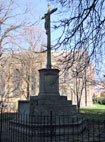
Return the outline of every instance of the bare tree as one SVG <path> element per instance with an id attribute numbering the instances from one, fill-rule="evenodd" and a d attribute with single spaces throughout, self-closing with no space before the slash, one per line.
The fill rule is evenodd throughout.
<path id="1" fill-rule="evenodd" d="M 63 95 L 68 96 L 66 97 L 70 100 L 72 100 L 73 104 L 76 104 L 79 111 L 80 106 L 85 106 L 92 105 L 92 88 L 94 81 L 94 66 L 89 63 L 88 60 L 89 60 L 88 56 L 87 51 L 85 53 L 83 49 L 82 51 L 67 51 L 60 51 L 56 53 L 54 58 L 54 60 L 56 56 L 56 64 L 53 65 L 57 65 L 55 67 L 60 69 L 60 94 Z M 67 55 L 69 54 L 73 57 L 74 56 L 70 61 L 68 57 L 68 59 L 69 69 L 68 66 L 66 64 L 62 64 L 62 59 L 63 61 L 66 55 Z M 86 55 L 81 58 L 79 57 L 84 54 Z M 84 67 L 86 63 L 86 65 L 85 69 Z M 73 63 L 72 59 L 73 60 L 75 61 Z M 74 52 L 75 52 L 75 57 L 74 54 Z"/>
<path id="2" fill-rule="evenodd" d="M 32 59 L 36 61 L 36 57 L 34 57 L 35 48 L 36 48 L 40 41 L 40 36 L 42 36 L 40 33 L 38 37 L 38 32 L 37 32 L 36 36 L 33 28 L 29 26 L 36 24 L 35 23 L 37 22 L 31 18 L 31 20 L 27 19 L 27 18 L 30 13 L 29 9 L 27 7 L 23 6 L 21 11 L 17 1 L 11 0 L 7 1 L 3 1 L 1 0 L 0 3 L 0 74 L 1 72 L 0 81 L 1 79 L 0 88 L 1 88 L 0 93 L 0 99 L 4 101 L 5 102 L 9 102 L 10 99 L 17 98 L 21 95 L 24 89 L 19 86 L 22 86 L 22 83 L 23 79 L 26 83 L 27 91 L 27 93 L 23 92 L 23 96 L 25 94 L 25 95 L 28 100 L 30 93 L 31 95 L 30 88 L 32 87 L 32 83 L 31 82 L 34 77 L 32 77 L 33 73 L 34 67 Z M 18 51 L 17 55 L 16 52 L 14 55 L 15 49 L 17 49 Z M 22 51 L 28 52 L 26 53 L 19 53 L 19 51 L 24 52 Z M 23 73 L 26 68 L 26 74 Z M 21 63 L 22 67 L 19 67 Z M 4 77 L 4 83 L 2 82 Z M 27 53 L 29 52 L 31 52 L 31 53 Z M 4 55 L 1 54 L 5 53 L 4 54 Z M 2 89 L 5 88 L 5 90 Z"/>
<path id="3" fill-rule="evenodd" d="M 25 81 L 26 85 L 26 92 L 25 94 L 27 99 L 29 99 L 30 95 L 34 94 L 33 93 L 32 90 L 35 90 L 35 83 L 33 86 L 32 82 L 33 84 L 33 78 L 35 82 L 35 77 L 37 74 L 35 71 L 36 66 L 39 65 L 36 63 L 41 63 L 42 66 L 42 57 L 40 52 L 44 53 L 44 49 L 42 44 L 45 43 L 42 41 L 45 41 L 45 36 L 42 30 L 39 26 L 35 25 L 36 26 L 25 27 L 24 29 L 20 34 L 19 39 L 21 40 L 18 40 L 13 38 L 12 37 L 10 41 L 11 43 L 11 44 L 15 45 L 19 49 L 20 53 L 16 54 L 13 55 L 13 58 L 18 60 L 22 66 L 23 69 L 24 67 L 23 71 L 19 71 L 21 72 L 21 76 L 24 81 Z M 35 92 L 34 93 L 35 95 Z"/>
<path id="4" fill-rule="evenodd" d="M 23 31 L 20 31 L 18 36 L 17 38 L 13 37 L 9 38 L 9 42 L 10 42 L 12 46 L 17 46 L 15 47 L 19 50 L 17 51 L 24 52 L 34 52 L 32 53 L 37 52 L 35 53 L 40 52 L 40 49 L 42 45 L 43 43 L 43 45 L 47 43 L 44 42 L 46 42 L 45 35 L 41 27 L 37 25 L 33 25 L 35 26 L 31 26 L 27 27 L 27 26 L 23 28 Z M 43 50 L 44 52 L 44 47 Z"/>
<path id="5" fill-rule="evenodd" d="M 19 9 L 19 6 L 16 1 L 12 0 L 4 1 L 1 0 L 0 3 L 0 49 L 1 55 L 3 51 L 8 51 L 10 48 L 10 44 L 9 46 L 10 40 L 12 37 L 17 38 L 17 37 L 19 34 L 19 30 L 23 31 L 22 30 L 22 28 L 26 26 L 26 25 L 28 26 L 32 24 L 32 22 L 34 23 L 33 19 L 31 22 L 25 20 L 27 15 L 28 15 L 30 11 L 29 11 L 27 7 L 22 9 L 22 11 L 20 7 Z M 13 50 L 14 50 L 13 46 L 12 49 Z"/>
<path id="6" fill-rule="evenodd" d="M 85 94 L 86 98 L 89 94 L 86 90 L 90 84 L 91 87 L 96 85 L 95 80 L 95 78 L 90 78 L 92 79 L 87 78 L 87 70 L 88 66 L 91 66 L 91 62 L 94 62 L 94 75 L 97 71 L 98 75 L 97 74 L 98 80 L 103 78 L 99 78 L 99 75 L 102 71 L 101 66 L 103 69 L 102 64 L 104 63 L 105 54 L 105 50 L 104 46 L 105 42 L 105 37 L 104 39 L 105 31 L 104 29 L 105 25 L 105 1 L 103 0 L 55 0 L 57 1 L 51 0 L 47 0 L 50 1 L 52 4 L 57 5 L 58 3 L 58 15 L 56 15 L 60 17 L 54 19 L 56 20 L 52 23 L 55 31 L 59 32 L 59 34 L 56 40 L 56 44 L 54 45 L 55 49 L 62 50 L 64 51 L 64 57 L 61 61 L 64 65 L 62 69 L 64 72 L 69 69 L 72 70 L 75 75 L 73 78 L 75 81 L 75 88 L 74 90 L 71 86 L 71 90 L 75 93 L 73 93 L 77 98 L 77 102 L 78 108 L 79 108 L 83 91 L 85 90 Z M 77 53 L 82 52 L 83 53 L 78 56 Z M 82 74 L 82 78 L 79 78 L 80 74 Z M 73 66 L 76 65 L 77 69 Z M 86 70 L 86 75 L 81 73 L 85 73 Z M 91 75 L 93 73 L 90 73 L 90 77 Z M 84 61 L 84 62 L 81 62 L 81 60 Z M 85 61 L 84 60 L 85 57 Z"/>
<path id="7" fill-rule="evenodd" d="M 89 59 L 91 60 L 95 59 L 98 64 L 100 58 L 102 62 L 102 57 L 105 57 L 104 54 L 105 53 L 104 46 L 105 40 L 104 36 L 105 32 L 104 28 L 105 26 L 105 13 L 104 15 L 105 7 L 105 1 L 103 0 L 58 0 L 54 1 L 52 0 L 51 1 L 54 5 L 55 3 L 59 4 L 58 7 L 59 11 L 58 12 L 59 17 L 58 20 L 54 20 L 56 21 L 54 27 L 55 30 L 58 30 L 60 35 L 58 39 L 57 40 L 56 48 L 64 49 L 69 50 L 86 50 L 88 51 Z M 69 54 L 65 57 L 64 62 L 67 62 L 72 59 L 75 55 L 75 51 L 73 57 Z M 69 66 L 68 62 L 67 65 Z"/>
<path id="8" fill-rule="evenodd" d="M 28 100 L 30 96 L 31 95 L 35 95 L 35 90 L 36 82 L 38 82 L 38 76 L 37 78 L 35 77 L 39 75 L 38 74 L 36 70 L 36 68 L 41 68 L 43 59 L 41 53 L 38 51 L 41 50 L 43 52 L 42 50 L 45 50 L 41 47 L 43 47 L 42 42 L 44 37 L 43 36 L 41 29 L 36 26 L 34 28 L 33 26 L 31 27 L 24 28 L 24 32 L 23 30 L 20 37 L 21 40 L 15 40 L 15 38 L 11 38 L 11 39 L 9 42 L 18 48 L 20 52 L 16 53 L 17 52 L 13 52 L 8 54 L 4 54 L 1 59 L 2 69 L 3 70 L 2 73 L 5 72 L 6 79 L 10 80 L 10 81 L 6 81 L 6 84 L 8 84 L 6 88 L 7 92 L 6 90 L 6 99 L 8 95 L 9 99 L 14 98 L 18 98 L 22 96 Z M 5 63 L 5 62 L 7 62 L 6 66 Z M 39 28 L 40 30 L 41 32 L 39 32 Z M 5 71 L 8 70 L 8 72 Z M 4 98 L 5 96 L 5 95 L 3 96 Z M 38 33 L 37 31 L 38 29 Z M 25 48 L 24 46 L 25 44 Z M 9 84 L 7 83 L 9 82 Z M 11 87 L 10 85 L 11 83 Z"/>

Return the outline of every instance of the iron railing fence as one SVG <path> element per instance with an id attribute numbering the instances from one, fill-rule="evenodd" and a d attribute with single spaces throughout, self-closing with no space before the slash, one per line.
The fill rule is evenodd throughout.
<path id="1" fill-rule="evenodd" d="M 0 142 L 105 142 L 105 120 L 103 119 L 100 120 L 99 118 L 95 119 L 85 119 L 81 117 L 75 117 L 71 119 L 71 117 L 69 116 L 56 116 L 51 114 L 50 116 L 32 116 L 24 114 L 12 113 L 3 113 L 1 114 L 0 115 Z"/>

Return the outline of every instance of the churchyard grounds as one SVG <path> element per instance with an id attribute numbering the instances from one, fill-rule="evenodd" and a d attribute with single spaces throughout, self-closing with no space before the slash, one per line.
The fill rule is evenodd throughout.
<path id="1" fill-rule="evenodd" d="M 85 117 L 86 127 L 82 133 L 73 135 L 73 131 L 75 130 L 72 130 L 72 134 L 69 134 L 69 128 L 67 128 L 67 131 L 64 127 L 64 134 L 62 135 L 57 134 L 53 133 L 52 133 L 54 128 L 55 130 L 55 125 L 50 126 L 52 127 L 47 127 L 47 129 L 45 129 L 46 135 L 42 136 L 42 135 L 38 137 L 43 137 L 39 140 L 37 137 L 37 142 L 43 142 L 41 141 L 50 142 L 105 142 L 105 105 L 101 105 L 97 104 L 90 108 L 90 107 L 81 108 L 80 112 L 83 116 L 84 119 Z M 19 128 L 17 128 L 18 130 L 18 135 L 16 136 L 15 132 L 11 131 L 10 128 L 10 121 L 13 120 L 16 115 L 16 113 L 7 113 L 9 114 L 4 114 L 0 115 L 0 142 L 31 142 L 35 141 L 32 138 L 32 136 L 29 138 L 27 134 L 28 134 L 28 130 L 31 130 L 31 128 L 28 129 L 26 134 L 25 135 L 21 134 L 19 134 Z M 57 126 L 60 131 L 60 126 L 61 125 Z M 32 128 L 33 132 L 34 131 L 36 130 Z M 79 131 L 77 127 L 77 132 Z M 20 120 L 22 120 L 22 115 L 21 118 Z M 45 118 L 43 119 L 46 119 L 45 121 L 48 119 Z M 61 119 L 59 116 L 59 120 Z M 2 120 L 1 118 L 2 115 Z M 52 119 L 51 116 L 50 118 Z M 26 126 L 25 128 L 27 129 Z M 35 132 L 34 135 L 36 134 Z M 78 119 L 77 120 L 78 122 Z M 73 124 L 73 121 L 72 122 Z M 22 130 L 23 132 L 23 129 Z M 17 141 L 16 140 L 17 138 Z"/>
<path id="2" fill-rule="evenodd" d="M 85 107 L 81 108 L 80 112 L 85 118 L 92 119 L 105 119 L 105 105 L 95 104 L 94 103 L 93 107 Z"/>

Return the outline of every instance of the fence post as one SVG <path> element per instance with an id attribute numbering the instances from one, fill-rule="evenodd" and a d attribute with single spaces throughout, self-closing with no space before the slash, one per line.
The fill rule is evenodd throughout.
<path id="1" fill-rule="evenodd" d="M 53 129 L 52 116 L 52 111 L 50 111 L 50 142 L 52 142 L 53 136 Z"/>
<path id="2" fill-rule="evenodd" d="M 104 121 L 104 129 L 105 127 L 105 119 Z"/>
<path id="3" fill-rule="evenodd" d="M 1 112 L 0 123 L 1 123 L 0 126 L 0 142 L 2 142 L 2 114 L 3 108 L 3 104 L 1 104 Z"/>

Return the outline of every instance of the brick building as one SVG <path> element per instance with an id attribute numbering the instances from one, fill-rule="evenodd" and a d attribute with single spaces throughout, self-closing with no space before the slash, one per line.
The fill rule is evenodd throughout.
<path id="1" fill-rule="evenodd" d="M 93 95 L 95 97 L 105 97 L 105 83 L 104 82 L 100 82 L 96 84 L 95 87 Z"/>

